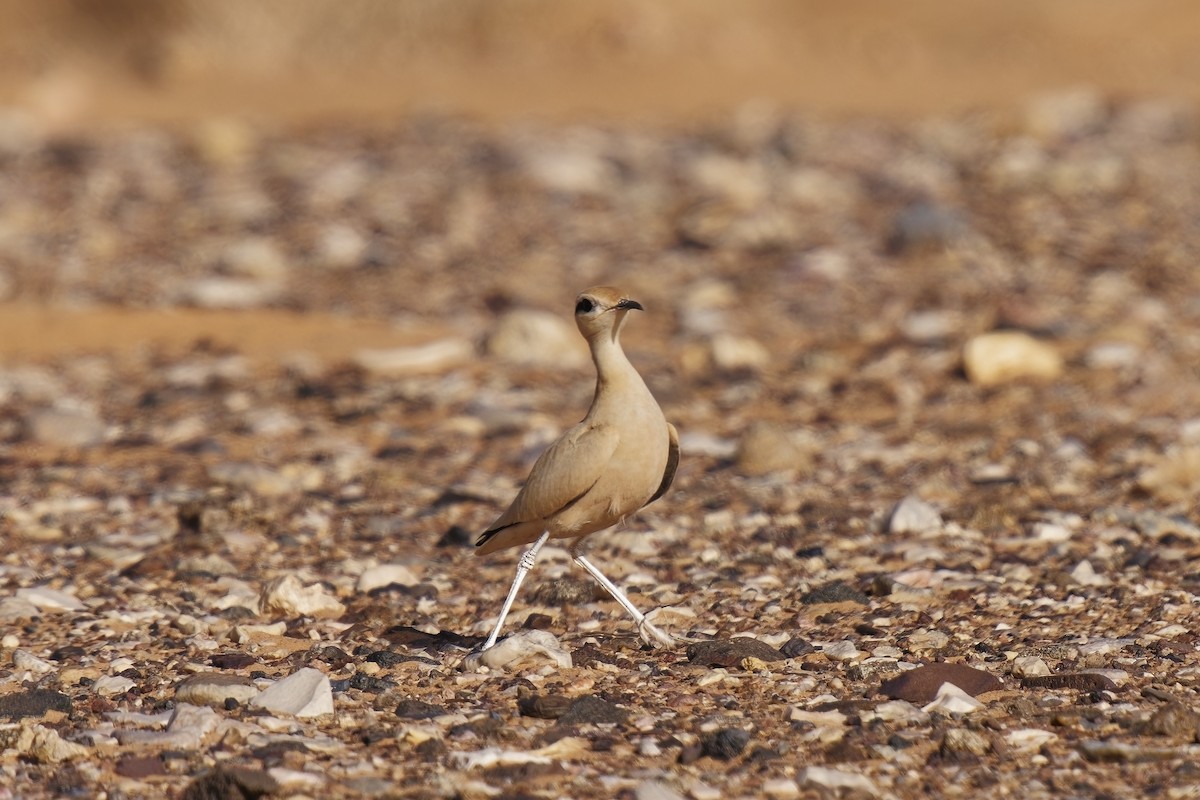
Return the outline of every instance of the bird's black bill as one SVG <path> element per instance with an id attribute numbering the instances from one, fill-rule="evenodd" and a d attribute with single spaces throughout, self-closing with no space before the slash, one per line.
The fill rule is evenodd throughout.
<path id="1" fill-rule="evenodd" d="M 637 301 L 629 299 L 622 299 L 616 304 L 616 308 L 628 310 L 630 309 L 639 310 L 644 310 L 643 306 Z"/>

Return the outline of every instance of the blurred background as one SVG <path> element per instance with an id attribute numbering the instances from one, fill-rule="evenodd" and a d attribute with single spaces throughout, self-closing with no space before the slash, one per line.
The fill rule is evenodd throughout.
<path id="1" fill-rule="evenodd" d="M 563 119 L 628 118 L 667 122 L 725 113 L 750 99 L 762 99 L 805 111 L 902 115 L 1012 105 L 1041 90 L 1085 84 L 1106 93 L 1200 96 L 1200 6 L 1188 0 L 912 0 L 902 3 L 873 0 L 748 0 L 736 3 L 696 0 L 555 2 L 551 0 L 268 0 L 252 3 L 224 0 L 5 0 L 0 28 L 0 105 L 30 110 L 50 125 L 137 120 L 191 120 L 217 114 L 274 119 L 325 117 L 387 119 L 415 111 L 510 119 L 531 115 Z"/>

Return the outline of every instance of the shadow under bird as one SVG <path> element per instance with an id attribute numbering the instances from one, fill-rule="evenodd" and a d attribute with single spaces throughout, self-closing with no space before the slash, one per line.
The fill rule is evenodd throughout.
<path id="1" fill-rule="evenodd" d="M 678 434 L 619 345 L 619 335 L 628 311 L 645 309 L 614 286 L 592 287 L 576 297 L 575 322 L 589 346 L 597 374 L 595 394 L 586 416 L 554 442 L 537 460 L 525 484 L 510 506 L 477 540 L 477 554 L 533 543 L 518 562 L 517 571 L 495 627 L 481 649 L 486 650 L 495 644 L 521 584 L 535 563 L 539 551 L 549 538 L 574 540 L 568 550 L 576 564 L 588 572 L 635 620 L 640 636 L 648 645 L 674 645 L 673 637 L 651 624 L 620 589 L 580 552 L 586 536 L 615 525 L 663 495 L 672 483 L 679 460 Z"/>

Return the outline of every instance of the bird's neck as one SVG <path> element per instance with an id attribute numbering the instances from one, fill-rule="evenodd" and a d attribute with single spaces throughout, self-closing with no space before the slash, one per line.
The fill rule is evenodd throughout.
<path id="1" fill-rule="evenodd" d="M 624 353 L 620 344 L 617 330 L 610 333 L 605 333 L 590 340 L 591 355 L 597 371 L 597 385 L 593 406 L 594 408 L 601 394 L 601 387 L 609 386 L 618 387 L 629 385 L 644 385 L 640 376 Z"/>

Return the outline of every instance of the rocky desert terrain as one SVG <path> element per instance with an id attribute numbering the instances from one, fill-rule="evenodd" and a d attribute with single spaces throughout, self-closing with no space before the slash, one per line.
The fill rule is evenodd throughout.
<path id="1" fill-rule="evenodd" d="M 41 72 L 0 121 L 0 798 L 422 797 L 832 798 L 1200 796 L 1200 566 L 1200 118 L 1194 97 L 1107 81 L 968 107 L 839 110 L 770 97 L 730 104 L 723 113 L 490 114 L 470 102 L 389 115 L 185 113 L 162 121 L 150 105 L 120 122 L 70 98 L 68 73 Z M 556 547 L 548 545 L 516 602 L 503 652 L 479 665 L 467 658 L 493 625 L 519 553 L 474 556 L 473 539 L 509 503 L 539 452 L 587 409 L 595 375 L 570 317 L 576 292 L 595 284 L 618 284 L 647 308 L 627 321 L 622 343 L 681 435 L 682 462 L 672 492 L 623 525 L 592 538 L 588 554 L 663 628 L 686 640 L 677 649 L 644 648 L 628 618 Z M 127 64 L 129 84 L 107 83 L 112 102 L 137 104 L 150 79 Z"/>

